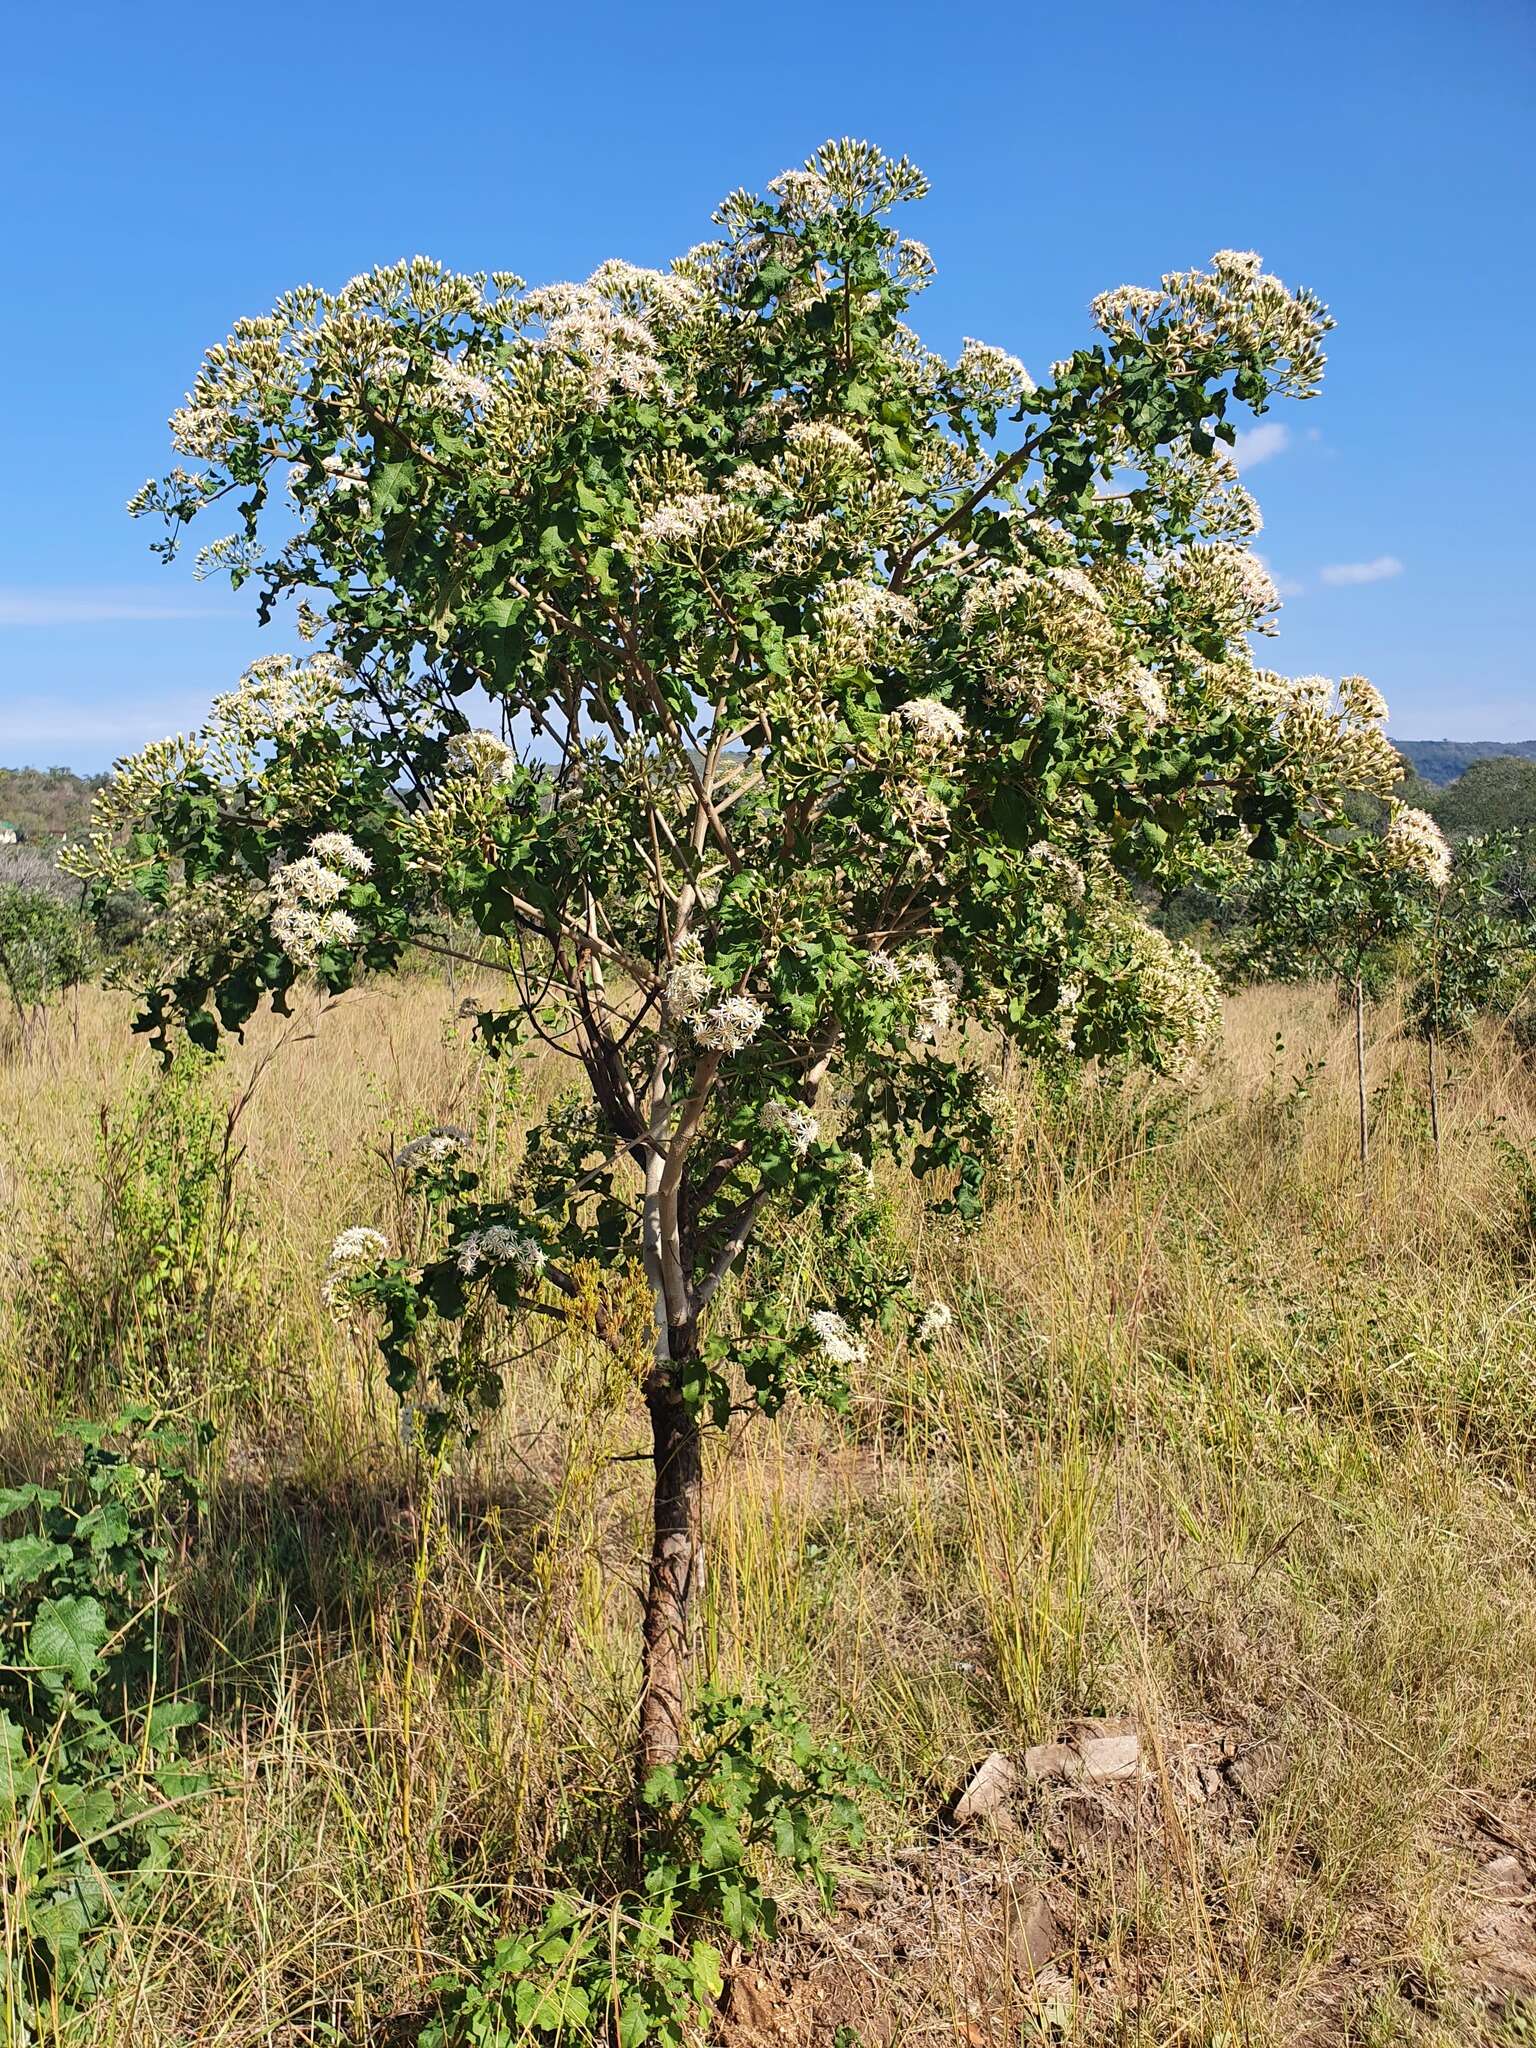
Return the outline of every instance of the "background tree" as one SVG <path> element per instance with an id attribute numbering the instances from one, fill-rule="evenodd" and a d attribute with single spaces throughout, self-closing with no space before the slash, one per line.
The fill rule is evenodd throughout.
<path id="1" fill-rule="evenodd" d="M 1431 791 L 1424 806 L 1452 838 L 1536 829 L 1536 760 L 1510 755 L 1472 762 L 1460 777 L 1442 789 Z"/>
<path id="2" fill-rule="evenodd" d="M 1530 860 L 1525 834 L 1516 834 L 1466 840 L 1457 848 L 1450 877 L 1434 898 L 1432 911 L 1418 935 L 1416 970 L 1407 998 L 1408 1027 L 1424 1042 L 1432 1139 L 1438 1154 L 1441 1141 L 1439 1051 L 1444 1044 L 1463 1038 L 1477 1016 L 1515 1005 L 1531 980 L 1536 911 L 1522 885 Z"/>
<path id="3" fill-rule="evenodd" d="M 953 364 L 926 349 L 904 319 L 934 265 L 890 216 L 927 189 L 913 165 L 847 140 L 717 211 L 714 236 L 662 273 L 607 262 L 586 283 L 529 289 L 507 272 L 460 277 L 422 260 L 365 274 L 332 295 L 304 286 L 211 351 L 173 427 L 185 464 L 134 501 L 168 521 L 167 555 L 191 520 L 228 505 L 236 527 L 201 551 L 200 570 L 255 584 L 263 619 L 288 595 L 319 652 L 261 661 L 198 736 L 157 744 L 120 768 L 77 865 L 158 905 L 176 964 L 147 994 L 143 1026 L 210 1043 L 308 974 L 335 990 L 420 944 L 445 951 L 445 914 L 501 947 L 508 1007 L 480 1018 L 488 1043 L 535 1042 L 572 1061 L 587 1087 L 534 1132 L 516 1199 L 488 1203 L 445 1139 L 435 1160 L 437 1241 L 410 1262 L 365 1230 L 338 1241 L 331 1291 L 379 1311 L 389 1377 L 438 1445 L 496 1395 L 486 1317 L 588 1333 L 635 1376 L 650 1418 L 655 1480 L 638 1746 L 646 1768 L 678 1753 L 691 1622 L 702 1584 L 703 1431 L 743 1397 L 772 1412 L 796 1388 L 832 1399 L 880 1321 L 932 1337 L 948 1311 L 916 1299 L 868 1189 L 877 1154 L 901 1158 L 948 1212 L 976 1213 L 995 1126 L 991 1063 L 1004 1040 L 1031 1056 L 1184 1061 L 1214 1028 L 1214 976 L 1139 915 L 1134 891 L 1176 880 L 1214 845 L 1270 857 L 1299 829 L 1325 829 L 1348 788 L 1388 789 L 1397 771 L 1368 685 L 1293 685 L 1254 664 L 1247 635 L 1272 628 L 1276 592 L 1247 543 L 1259 520 L 1227 454 L 1230 408 L 1316 391 L 1327 310 L 1241 252 L 1096 301 L 1098 335 L 1035 384 L 1013 355 L 971 340 Z M 827 1298 L 797 1319 L 777 1284 L 787 1220 L 818 1220 Z M 712 1317 L 724 1286 L 747 1265 L 730 1338 Z"/>
<path id="4" fill-rule="evenodd" d="M 1434 926 L 1452 870 L 1451 852 L 1436 823 L 1425 813 L 1393 801 L 1379 830 L 1356 824 L 1335 832 L 1303 835 L 1263 873 L 1251 899 L 1247 954 L 1250 965 L 1278 979 L 1322 974 L 1349 991 L 1355 1022 L 1358 1150 L 1362 1173 L 1369 1162 L 1369 1102 L 1366 1078 L 1366 1001 L 1398 962 L 1404 942 Z"/>
<path id="5" fill-rule="evenodd" d="M 8 1034 L 25 1053 L 48 1003 L 83 980 L 91 967 L 94 952 L 90 922 L 53 891 L 0 881 L 0 986 L 9 1014 L 0 1026 L 0 1043 Z"/>

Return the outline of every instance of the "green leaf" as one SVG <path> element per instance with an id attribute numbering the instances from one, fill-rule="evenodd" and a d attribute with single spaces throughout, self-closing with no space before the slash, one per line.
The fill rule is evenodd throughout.
<path id="1" fill-rule="evenodd" d="M 196 1725 L 201 1720 L 201 1708 L 192 1701 L 163 1700 L 156 1703 L 149 1715 L 147 1735 L 150 1746 L 158 1746 L 167 1736 L 180 1729 Z"/>
<path id="2" fill-rule="evenodd" d="M 720 1952 L 708 1943 L 700 1941 L 692 1944 L 690 1959 L 694 1996 L 701 2005 L 713 2004 L 722 1994 L 724 1984 Z"/>
<path id="3" fill-rule="evenodd" d="M 4 1519 L 27 1507 L 36 1505 L 53 1506 L 59 1503 L 58 1494 L 34 1484 L 17 1487 L 0 1489 L 0 1519 Z"/>
<path id="4" fill-rule="evenodd" d="M 109 1630 L 101 1603 L 91 1596 L 72 1596 L 42 1602 L 27 1637 L 27 1662 L 45 1675 L 45 1681 L 56 1686 L 68 1678 L 82 1691 L 89 1690 Z"/>
<path id="5" fill-rule="evenodd" d="M 0 1546 L 0 1580 L 12 1588 L 19 1588 L 32 1583 L 50 1570 L 69 1561 L 72 1554 L 67 1546 L 57 1544 L 39 1534 L 29 1533 Z"/>
<path id="6" fill-rule="evenodd" d="M 58 1782 L 52 1787 L 59 1806 L 76 1836 L 85 1841 L 96 1841 L 113 1829 L 117 1814 L 116 1803 L 112 1791 L 104 1786 L 77 1786 Z"/>
<path id="7" fill-rule="evenodd" d="M 373 471 L 371 505 L 375 517 L 384 517 L 396 511 L 408 502 L 414 491 L 417 473 L 414 461 L 406 459 L 378 463 Z"/>

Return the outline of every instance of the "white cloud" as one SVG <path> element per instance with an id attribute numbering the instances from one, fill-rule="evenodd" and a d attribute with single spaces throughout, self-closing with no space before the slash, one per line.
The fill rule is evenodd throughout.
<path id="1" fill-rule="evenodd" d="M 1240 470 L 1249 469 L 1285 451 L 1290 442 L 1290 431 L 1283 422 L 1265 422 L 1239 433 L 1231 452 Z"/>
<path id="2" fill-rule="evenodd" d="M 1322 567 L 1320 578 L 1325 585 L 1336 587 L 1362 585 L 1388 580 L 1402 574 L 1404 566 L 1399 559 L 1391 555 L 1383 555 L 1364 562 L 1335 564 Z"/>
<path id="3" fill-rule="evenodd" d="M 205 603 L 179 602 L 150 589 L 127 586 L 70 586 L 44 587 L 0 586 L 0 627 L 52 627 L 104 623 L 175 620 L 226 616 L 221 608 Z"/>

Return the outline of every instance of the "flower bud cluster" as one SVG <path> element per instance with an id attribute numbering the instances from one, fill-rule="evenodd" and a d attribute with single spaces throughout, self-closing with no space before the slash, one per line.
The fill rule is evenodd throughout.
<path id="1" fill-rule="evenodd" d="M 1277 393 L 1297 398 L 1311 397 L 1319 388 L 1326 359 L 1321 342 L 1334 323 L 1321 299 L 1305 288 L 1292 291 L 1278 277 L 1263 271 L 1261 259 L 1254 252 L 1223 250 L 1215 254 L 1208 270 L 1166 273 L 1159 289 L 1125 286 L 1100 295 L 1093 303 L 1094 322 L 1111 338 L 1134 337 L 1157 345 L 1175 374 L 1184 367 L 1190 354 L 1223 344 L 1263 370 Z"/>
<path id="2" fill-rule="evenodd" d="M 1449 845 L 1435 820 L 1421 810 L 1397 803 L 1393 805 L 1383 841 L 1383 848 L 1389 866 L 1426 882 L 1435 889 L 1442 889 L 1450 879 L 1452 858 Z"/>

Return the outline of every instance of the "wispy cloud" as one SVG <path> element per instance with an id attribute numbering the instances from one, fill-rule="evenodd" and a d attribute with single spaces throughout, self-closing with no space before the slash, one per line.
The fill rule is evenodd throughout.
<path id="1" fill-rule="evenodd" d="M 1403 573 L 1404 564 L 1393 555 L 1383 555 L 1364 562 L 1335 564 L 1322 567 L 1319 577 L 1323 584 L 1334 587 L 1364 585 L 1391 579 Z"/>
<path id="2" fill-rule="evenodd" d="M 0 627 L 52 627 L 109 623 L 178 620 L 224 616 L 222 608 L 206 603 L 189 603 L 147 588 L 128 586 L 64 586 L 46 587 L 0 586 Z"/>
<path id="3" fill-rule="evenodd" d="M 196 728 L 206 715 L 210 693 L 145 694 L 134 691 L 126 702 L 87 704 L 60 701 L 59 697 L 29 696 L 0 704 L 0 766 L 18 766 L 28 761 L 68 762 L 81 769 L 104 768 L 115 756 L 141 748 L 151 739 Z"/>
<path id="4" fill-rule="evenodd" d="M 1290 444 L 1290 429 L 1282 422 L 1264 422 L 1237 435 L 1232 454 L 1240 470 L 1247 470 L 1282 453 Z"/>

